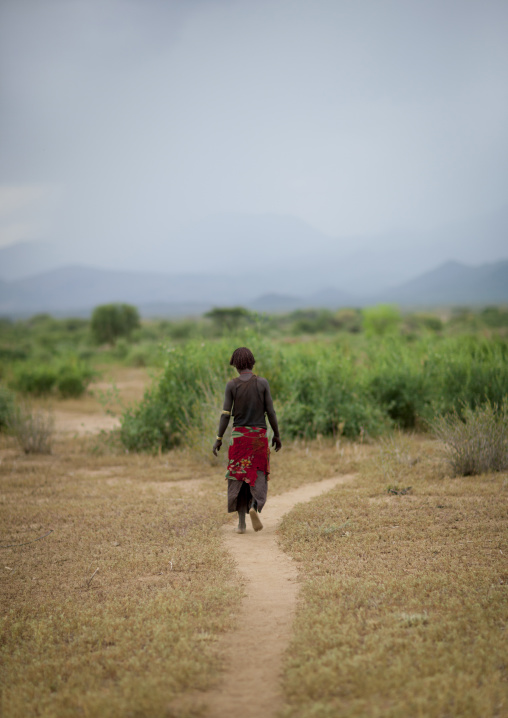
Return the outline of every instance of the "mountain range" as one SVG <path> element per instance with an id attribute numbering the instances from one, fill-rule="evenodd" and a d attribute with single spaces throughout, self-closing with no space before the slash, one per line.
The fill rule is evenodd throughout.
<path id="1" fill-rule="evenodd" d="M 299 218 L 285 215 L 236 213 L 211 215 L 164 232 L 158 237 L 89 237 L 86 241 L 68 240 L 19 243 L 0 248 L 0 279 L 11 281 L 66 267 L 92 267 L 109 271 L 192 277 L 231 278 L 236 292 L 236 275 L 255 278 L 246 289 L 249 298 L 274 293 L 299 297 L 322 291 L 326 287 L 335 287 L 348 294 L 359 296 L 383 292 L 412 280 L 451 260 L 467 265 L 476 266 L 508 258 L 508 205 L 490 213 L 430 229 L 407 229 L 369 235 L 352 235 L 330 236 Z M 206 300 L 215 301 L 215 297 L 208 296 Z"/>
<path id="2" fill-rule="evenodd" d="M 508 260 L 473 267 L 457 262 L 447 262 L 408 281 L 378 292 L 351 293 L 332 286 L 301 295 L 278 292 L 259 293 L 258 275 L 170 275 L 141 272 L 112 271 L 80 266 L 63 267 L 26 278 L 8 281 L 0 280 L 0 315 L 15 317 L 47 312 L 60 316 L 87 315 L 96 305 L 118 301 L 137 305 L 143 316 L 197 316 L 215 306 L 244 306 L 260 312 L 276 312 L 291 311 L 299 308 L 320 307 L 334 309 L 347 306 L 362 306 L 380 303 L 394 303 L 404 307 L 426 307 L 456 305 L 473 306 L 508 303 Z"/>

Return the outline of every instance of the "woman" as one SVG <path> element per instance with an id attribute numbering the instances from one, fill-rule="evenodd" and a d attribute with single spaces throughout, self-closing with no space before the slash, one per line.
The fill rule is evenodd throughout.
<path id="1" fill-rule="evenodd" d="M 239 521 L 236 532 L 242 534 L 246 532 L 246 514 L 248 510 L 255 532 L 263 528 L 259 515 L 266 501 L 269 475 L 269 448 L 266 436 L 266 414 L 274 433 L 272 445 L 277 453 L 282 446 L 268 381 L 253 374 L 255 359 L 251 351 L 244 346 L 235 350 L 229 363 L 237 369 L 239 376 L 229 382 L 226 386 L 224 403 L 219 425 L 218 434 L 212 450 L 216 457 L 222 445 L 222 438 L 229 423 L 230 414 L 234 415 L 232 442 L 228 452 L 228 467 L 226 475 L 228 482 L 228 512 L 238 512 Z"/>

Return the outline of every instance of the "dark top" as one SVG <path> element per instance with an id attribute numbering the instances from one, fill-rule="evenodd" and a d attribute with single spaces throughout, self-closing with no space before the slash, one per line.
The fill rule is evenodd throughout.
<path id="1" fill-rule="evenodd" d="M 234 419 L 233 426 L 258 426 L 266 428 L 265 412 L 276 437 L 279 435 L 277 420 L 270 391 L 269 383 L 266 379 L 252 374 L 249 378 L 247 374 L 242 374 L 226 384 L 224 409 L 232 412 Z"/>
<path id="2" fill-rule="evenodd" d="M 232 380 L 233 410 L 232 412 L 234 417 L 233 426 L 260 426 L 266 428 L 265 413 L 265 404 L 263 387 L 259 386 L 260 380 L 254 373 L 248 381 L 244 381 L 239 377 Z"/>

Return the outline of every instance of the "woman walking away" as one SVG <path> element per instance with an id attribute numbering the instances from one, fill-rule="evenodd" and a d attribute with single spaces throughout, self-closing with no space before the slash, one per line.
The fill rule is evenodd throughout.
<path id="1" fill-rule="evenodd" d="M 222 438 L 228 425 L 231 414 L 234 416 L 232 440 L 228 453 L 228 466 L 226 476 L 228 480 L 228 512 L 238 512 L 239 521 L 236 532 L 242 534 L 246 532 L 246 513 L 249 512 L 254 531 L 260 531 L 263 527 L 259 515 L 266 501 L 269 475 L 269 455 L 270 451 L 266 434 L 266 414 L 274 433 L 272 444 L 276 452 L 280 450 L 281 444 L 276 416 L 268 382 L 265 378 L 256 376 L 252 371 L 255 361 L 253 354 L 248 348 L 242 347 L 235 350 L 229 363 L 237 369 L 239 376 L 229 382 L 226 386 L 223 410 L 220 419 L 218 433 L 212 450 L 215 456 L 222 446 Z"/>

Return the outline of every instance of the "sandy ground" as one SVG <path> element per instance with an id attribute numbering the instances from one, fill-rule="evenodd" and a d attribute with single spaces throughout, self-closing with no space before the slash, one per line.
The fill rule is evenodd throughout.
<path id="1" fill-rule="evenodd" d="M 102 430 L 109 431 L 120 426 L 120 422 L 118 418 L 107 415 L 93 414 L 87 415 L 77 412 L 57 410 L 53 412 L 55 423 L 55 429 L 58 435 L 76 435 L 80 436 L 97 433 Z"/>
<path id="2" fill-rule="evenodd" d="M 98 398 L 112 392 L 121 399 L 124 406 L 141 399 L 146 388 L 151 381 L 149 372 L 143 368 L 106 367 L 102 372 L 104 378 L 91 384 L 90 390 L 85 396 L 78 399 L 60 400 L 52 412 L 54 417 L 56 434 L 63 436 L 81 436 L 98 433 L 103 430 L 110 431 L 120 426 L 119 416 L 122 410 L 122 405 L 113 400 L 109 408 L 113 408 L 118 416 L 113 416 L 107 413 Z"/>
<path id="3" fill-rule="evenodd" d="M 289 643 L 299 587 L 297 581 L 297 569 L 291 558 L 281 551 L 278 545 L 276 532 L 282 516 L 299 503 L 305 502 L 343 483 L 353 480 L 355 475 L 343 475 L 307 485 L 268 500 L 261 517 L 265 529 L 257 533 L 252 530 L 248 516 L 248 532 L 240 536 L 233 531 L 237 521 L 224 527 L 224 542 L 234 557 L 245 582 L 245 596 L 239 610 L 238 629 L 225 637 L 220 648 L 223 659 L 224 680 L 210 692 L 188 696 L 184 701 L 189 709 L 191 704 L 203 706 L 206 718 L 268 718 L 276 715 L 282 706 L 281 672 L 283 655 Z"/>
<path id="4" fill-rule="evenodd" d="M 278 545 L 276 532 L 283 515 L 299 503 L 305 502 L 341 484 L 353 480 L 355 475 L 344 475 L 309 484 L 281 495 L 269 498 L 261 516 L 264 527 L 262 531 L 255 533 L 251 527 L 249 517 L 247 533 L 240 535 L 234 532 L 238 515 L 232 515 L 232 522 L 223 528 L 223 537 L 226 546 L 233 556 L 244 581 L 246 595 L 238 609 L 238 629 L 226 635 L 219 646 L 219 652 L 222 657 L 223 679 L 212 691 L 185 696 L 173 706 L 176 710 L 197 708 L 203 710 L 206 718 L 269 718 L 276 715 L 283 705 L 281 682 L 282 660 L 290 639 L 298 592 L 297 569 L 291 558 L 282 552 Z M 88 412 L 69 402 L 54 411 L 55 427 L 58 434 L 85 435 L 113 429 L 119 425 L 118 418 L 107 415 L 94 403 L 87 406 Z M 138 376 L 122 377 L 127 388 L 141 393 L 141 382 Z"/>

